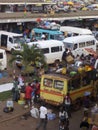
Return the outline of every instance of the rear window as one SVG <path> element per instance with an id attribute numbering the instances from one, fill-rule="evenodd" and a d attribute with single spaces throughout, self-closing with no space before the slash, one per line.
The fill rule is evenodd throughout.
<path id="1" fill-rule="evenodd" d="M 52 87 L 53 81 L 52 79 L 44 78 L 43 85 L 50 88 Z"/>
<path id="2" fill-rule="evenodd" d="M 64 81 L 55 80 L 54 83 L 54 88 L 57 89 L 62 90 L 64 87 Z"/>

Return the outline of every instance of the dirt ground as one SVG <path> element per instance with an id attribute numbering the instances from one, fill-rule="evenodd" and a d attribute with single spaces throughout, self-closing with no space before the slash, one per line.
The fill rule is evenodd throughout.
<path id="1" fill-rule="evenodd" d="M 22 113 L 26 113 L 31 109 L 24 109 L 24 106 L 23 105 L 19 105 L 19 104 L 15 102 L 14 105 L 14 111 L 11 113 L 4 113 L 3 111 L 4 105 L 5 107 L 6 102 L 1 102 L 0 105 L 0 130 L 19 130 L 17 129 L 22 130 L 35 130 L 36 127 L 39 121 L 39 119 L 36 119 L 30 116 L 26 119 L 24 119 L 22 115 L 24 114 Z M 70 123 L 69 130 L 77 130 L 81 129 L 79 127 L 80 122 L 82 118 L 83 112 L 82 108 L 80 111 L 74 112 L 72 114 L 72 118 L 70 118 Z M 47 130 L 58 130 L 59 126 L 58 110 L 54 108 L 52 108 L 54 114 L 55 112 L 56 116 L 56 119 L 54 120 L 49 120 L 47 126 Z M 37 105 L 36 105 L 38 109 L 39 107 L 38 103 Z M 49 107 L 46 108 L 50 109 Z M 42 129 L 43 128 L 39 129 L 42 130 Z"/>

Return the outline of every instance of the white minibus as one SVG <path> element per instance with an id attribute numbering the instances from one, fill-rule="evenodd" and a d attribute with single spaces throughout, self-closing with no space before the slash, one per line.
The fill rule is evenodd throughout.
<path id="1" fill-rule="evenodd" d="M 72 36 L 83 35 L 92 35 L 93 34 L 91 30 L 84 28 L 75 27 L 69 26 L 61 26 L 60 29 L 60 31 L 64 33 L 68 36 Z"/>
<path id="2" fill-rule="evenodd" d="M 2 49 L 0 49 L 0 70 L 3 70 L 7 68 L 7 58 L 6 51 Z"/>
<path id="3" fill-rule="evenodd" d="M 94 50 L 96 53 L 96 46 L 98 43 L 98 42 L 93 35 L 79 35 L 81 36 L 77 36 L 69 37 L 65 38 L 63 41 L 65 48 L 69 48 L 75 57 L 76 56 L 78 55 L 76 54 L 81 55 L 82 54 L 86 55 L 91 52 L 87 52 L 86 49 L 88 48 Z"/>
<path id="4" fill-rule="evenodd" d="M 43 52 L 46 58 L 46 60 L 47 64 L 51 64 L 57 62 L 62 61 L 62 55 L 65 49 L 64 50 L 64 45 L 62 41 L 54 40 L 41 40 L 43 41 L 32 42 L 28 43 L 29 46 L 36 45 L 38 46 L 36 47 L 39 47 Z"/>
<path id="5" fill-rule="evenodd" d="M 8 51 L 12 51 L 11 52 L 14 50 L 20 50 L 21 49 L 21 45 L 19 44 L 25 43 L 25 41 L 23 36 L 24 35 L 15 33 L 4 31 L 0 31 L 0 47 Z"/>

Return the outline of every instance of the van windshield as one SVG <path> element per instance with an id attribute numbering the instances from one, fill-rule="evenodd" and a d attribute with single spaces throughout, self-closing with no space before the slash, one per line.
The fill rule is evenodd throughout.
<path id="1" fill-rule="evenodd" d="M 54 37 L 55 40 L 60 40 L 60 41 L 64 40 L 64 38 L 63 34 L 56 34 Z"/>
<path id="2" fill-rule="evenodd" d="M 74 46 L 74 44 L 65 42 L 63 42 L 65 47 L 66 48 L 70 48 L 68 49 L 73 50 Z"/>
<path id="3" fill-rule="evenodd" d="M 14 39 L 14 43 L 23 43 L 21 44 L 25 43 L 25 40 L 23 36 L 19 36 L 21 37 L 18 36 L 17 37 L 13 37 Z"/>

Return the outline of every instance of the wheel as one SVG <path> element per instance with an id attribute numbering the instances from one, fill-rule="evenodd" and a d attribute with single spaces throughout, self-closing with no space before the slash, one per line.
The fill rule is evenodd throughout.
<path id="1" fill-rule="evenodd" d="M 75 111 L 80 110 L 82 104 L 81 99 L 82 98 L 78 98 L 78 100 L 77 98 L 72 106 L 72 109 Z"/>
<path id="2" fill-rule="evenodd" d="M 11 52 L 12 55 L 14 51 L 14 50 L 12 47 Z"/>

